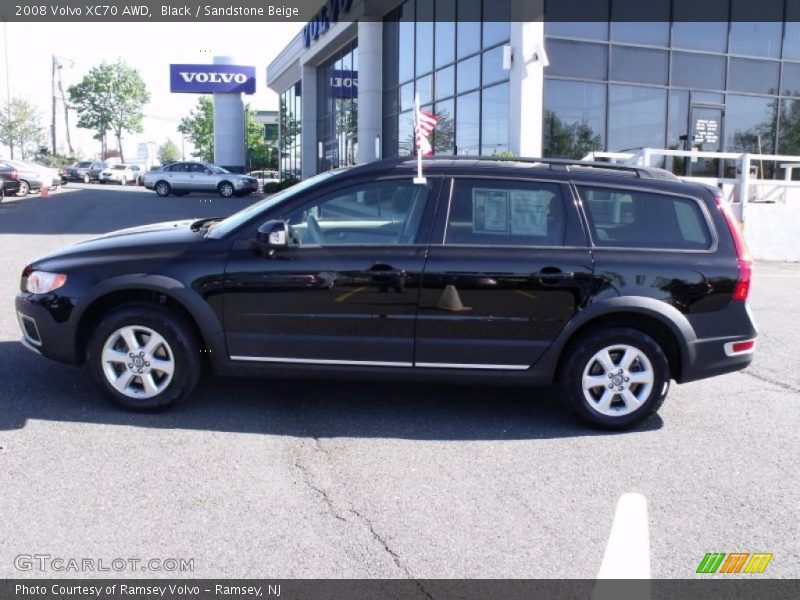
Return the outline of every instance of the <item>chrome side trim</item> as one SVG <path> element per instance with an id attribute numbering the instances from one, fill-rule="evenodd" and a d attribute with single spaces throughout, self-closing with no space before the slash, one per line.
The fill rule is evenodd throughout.
<path id="1" fill-rule="evenodd" d="M 424 363 L 416 362 L 415 367 L 432 368 L 459 369 L 503 370 L 526 370 L 530 368 L 530 365 L 513 365 L 491 364 L 466 364 L 444 363 Z"/>
<path id="2" fill-rule="evenodd" d="M 399 362 L 369 361 L 336 360 L 328 359 L 303 359 L 293 358 L 271 357 L 235 356 L 230 356 L 231 360 L 238 361 L 264 362 L 271 363 L 324 365 L 366 366 L 395 367 L 412 367 L 413 363 Z"/>

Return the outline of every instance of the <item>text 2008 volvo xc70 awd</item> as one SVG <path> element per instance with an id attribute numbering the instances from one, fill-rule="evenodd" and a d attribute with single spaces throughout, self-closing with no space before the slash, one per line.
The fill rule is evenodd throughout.
<path id="1" fill-rule="evenodd" d="M 435 158 L 425 162 L 426 184 L 413 183 L 414 161 L 395 159 L 321 174 L 226 218 L 164 223 L 120 231 L 71 246 L 24 268 L 16 306 L 26 347 L 53 359 L 87 367 L 94 381 L 123 407 L 145 409 L 163 408 L 190 394 L 205 365 L 218 374 L 355 376 L 557 384 L 566 402 L 589 424 L 625 428 L 653 414 L 664 401 L 671 380 L 686 382 L 741 369 L 751 362 L 757 335 L 747 307 L 751 265 L 738 225 L 714 189 L 679 181 L 660 170 L 565 161 Z"/>

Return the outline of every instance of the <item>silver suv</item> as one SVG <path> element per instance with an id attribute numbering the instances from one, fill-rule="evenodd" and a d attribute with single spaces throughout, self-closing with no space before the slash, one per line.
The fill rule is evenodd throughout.
<path id="1" fill-rule="evenodd" d="M 192 192 L 211 192 L 215 191 L 224 197 L 243 196 L 258 191 L 258 182 L 255 178 L 244 175 L 234 174 L 219 166 L 204 162 L 179 162 L 164 167 L 157 171 L 150 171 L 144 175 L 144 186 L 148 189 L 154 189 L 159 196 L 165 197 L 171 194 L 182 196 Z"/>

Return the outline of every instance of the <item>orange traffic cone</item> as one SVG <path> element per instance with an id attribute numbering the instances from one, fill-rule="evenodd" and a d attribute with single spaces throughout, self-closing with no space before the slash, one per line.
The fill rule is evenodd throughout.
<path id="1" fill-rule="evenodd" d="M 47 185 L 43 185 L 40 190 L 40 194 L 42 198 L 48 198 L 49 196 L 49 188 Z"/>

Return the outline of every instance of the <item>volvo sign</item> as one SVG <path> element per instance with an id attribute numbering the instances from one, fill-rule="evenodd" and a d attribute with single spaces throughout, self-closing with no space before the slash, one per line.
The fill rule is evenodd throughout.
<path id="1" fill-rule="evenodd" d="M 307 48 L 323 34 L 328 31 L 332 23 L 338 22 L 341 16 L 349 11 L 354 0 L 326 0 L 324 5 L 308 23 L 304 27 L 302 31 L 304 46 Z"/>
<path id="2" fill-rule="evenodd" d="M 255 94 L 256 71 L 254 66 L 247 66 L 216 64 L 171 64 L 170 69 L 170 91 L 174 93 L 236 93 Z"/>

